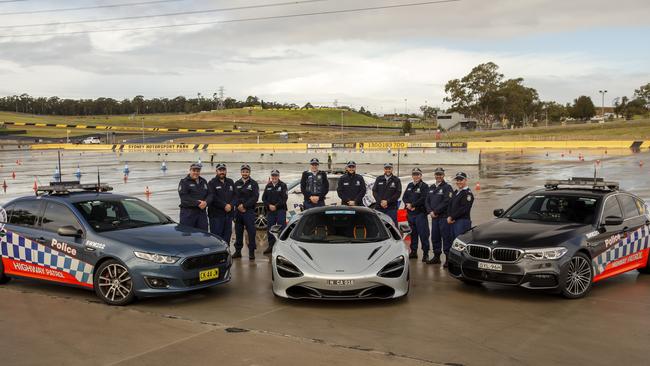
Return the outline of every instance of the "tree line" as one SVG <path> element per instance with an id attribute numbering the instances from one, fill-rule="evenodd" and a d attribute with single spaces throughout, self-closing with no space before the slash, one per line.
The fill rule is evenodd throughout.
<path id="1" fill-rule="evenodd" d="M 288 108 L 295 109 L 300 107 L 293 103 L 286 103 L 270 102 L 262 100 L 256 96 L 249 96 L 244 100 L 240 101 L 230 97 L 220 99 L 215 92 L 212 97 L 206 97 L 198 93 L 196 98 L 187 98 L 183 96 L 172 98 L 156 98 L 146 99 L 141 94 L 131 99 L 116 100 L 112 98 L 82 99 L 72 99 L 55 97 L 33 97 L 27 94 L 15 95 L 0 98 L 0 110 L 4 111 L 45 115 L 108 115 L 170 113 L 196 113 L 202 111 L 260 106 L 265 109 L 280 108 Z"/>
<path id="2" fill-rule="evenodd" d="M 565 105 L 552 101 L 541 101 L 537 91 L 533 88 L 526 86 L 523 78 L 504 79 L 504 75 L 500 73 L 498 65 L 492 62 L 488 62 L 474 67 L 468 74 L 461 78 L 449 80 L 445 86 L 446 96 L 443 101 L 451 103 L 451 107 L 446 112 L 459 112 L 476 119 L 481 126 L 489 128 L 493 124 L 505 121 L 516 127 L 546 121 L 558 122 L 569 117 L 580 120 L 589 120 L 597 114 L 597 109 L 592 100 L 589 96 L 580 96 L 571 103 Z M 615 105 L 615 113 L 628 119 L 636 115 L 646 115 L 650 109 L 650 82 L 635 91 L 633 98 L 622 97 L 617 99 Z M 435 112 L 422 107 L 424 114 Z"/>

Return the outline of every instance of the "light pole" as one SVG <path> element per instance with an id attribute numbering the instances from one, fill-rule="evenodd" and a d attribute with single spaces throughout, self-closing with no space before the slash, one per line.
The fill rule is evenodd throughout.
<path id="1" fill-rule="evenodd" d="M 602 97 L 601 112 L 603 118 L 603 122 L 605 120 L 604 103 L 605 94 L 607 93 L 607 90 L 599 90 L 599 94 L 600 93 Z"/>
<path id="2" fill-rule="evenodd" d="M 407 98 L 404 99 L 405 107 L 405 115 L 408 115 L 407 99 Z"/>

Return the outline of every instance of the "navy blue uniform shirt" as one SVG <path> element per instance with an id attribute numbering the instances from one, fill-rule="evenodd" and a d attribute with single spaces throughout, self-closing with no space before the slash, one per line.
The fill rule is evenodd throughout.
<path id="1" fill-rule="evenodd" d="M 410 203 L 414 208 L 415 206 L 415 211 L 406 210 L 408 214 L 422 213 L 426 213 L 425 201 L 428 193 L 428 186 L 425 182 L 421 181 L 416 184 L 414 182 L 410 182 L 407 186 L 402 199 L 405 204 Z"/>
<path id="2" fill-rule="evenodd" d="M 179 196 L 181 201 L 179 207 L 182 208 L 198 208 L 199 202 L 200 200 L 205 201 L 207 200 L 208 192 L 208 186 L 207 182 L 203 177 L 199 177 L 197 180 L 193 180 L 188 173 L 188 175 L 180 180 L 178 187 Z"/>
<path id="3" fill-rule="evenodd" d="M 239 206 L 239 204 L 243 204 L 244 208 L 249 211 L 255 209 L 257 202 L 259 198 L 259 187 L 257 182 L 250 177 L 245 183 L 241 178 L 235 182 L 235 207 Z"/>
<path id="4" fill-rule="evenodd" d="M 387 178 L 383 174 L 382 176 L 377 177 L 375 183 L 372 188 L 373 196 L 375 198 L 377 206 L 379 209 L 381 200 L 386 200 L 388 203 L 387 209 L 397 209 L 397 204 L 402 192 L 401 182 L 399 178 L 393 175 Z"/>
<path id="5" fill-rule="evenodd" d="M 283 182 L 280 179 L 277 184 L 274 186 L 272 182 L 267 183 L 264 189 L 262 196 L 262 200 L 267 210 L 269 209 L 268 205 L 275 205 L 277 210 L 287 210 L 287 206 L 286 204 L 288 197 L 287 189 L 287 185 Z"/>
<path id="6" fill-rule="evenodd" d="M 234 212 L 235 207 L 234 203 L 235 199 L 235 194 L 234 183 L 232 179 L 226 177 L 223 182 L 217 177 L 215 177 L 208 182 L 208 187 L 209 193 L 207 201 L 208 203 L 208 215 L 212 217 L 219 216 L 223 216 L 227 214 L 224 210 L 226 204 L 233 206 L 231 211 L 229 213 Z"/>
<path id="7" fill-rule="evenodd" d="M 474 199 L 472 192 L 470 191 L 468 187 L 463 188 L 465 189 L 455 191 L 449 205 L 448 214 L 453 220 L 464 219 L 471 219 L 470 214 Z"/>
<path id="8" fill-rule="evenodd" d="M 428 213 L 434 212 L 437 216 L 444 217 L 446 220 L 448 209 L 449 203 L 453 195 L 453 188 L 447 182 L 443 181 L 437 186 L 433 184 L 429 186 L 429 190 L 425 201 L 426 209 Z"/>
<path id="9" fill-rule="evenodd" d="M 349 201 L 354 201 L 356 205 L 363 205 L 363 199 L 366 194 L 367 187 L 364 178 L 358 174 L 351 174 L 347 172 L 341 176 L 338 182 L 337 191 L 339 197 L 344 205 L 347 205 Z"/>

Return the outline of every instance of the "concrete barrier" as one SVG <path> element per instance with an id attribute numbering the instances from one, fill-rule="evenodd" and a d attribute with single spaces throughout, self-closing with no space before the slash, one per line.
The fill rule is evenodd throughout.
<path id="1" fill-rule="evenodd" d="M 161 152 L 157 153 L 133 152 L 123 152 L 118 156 L 121 161 L 166 162 L 191 162 L 200 160 L 205 163 L 210 162 L 271 164 L 275 165 L 282 164 L 304 164 L 314 157 L 318 158 L 324 167 L 331 157 L 332 164 L 340 166 L 351 160 L 355 161 L 358 165 L 367 164 L 374 164 L 379 165 L 388 162 L 395 164 L 399 163 L 405 165 L 480 165 L 480 155 L 478 151 L 411 150 L 399 152 L 399 158 L 397 151 L 389 152 L 373 151 L 364 153 L 356 151 L 310 152 L 286 152 L 282 151 L 276 152 L 269 151 L 251 152 L 231 152 L 227 151 L 219 152 L 198 151 L 194 152 Z"/>

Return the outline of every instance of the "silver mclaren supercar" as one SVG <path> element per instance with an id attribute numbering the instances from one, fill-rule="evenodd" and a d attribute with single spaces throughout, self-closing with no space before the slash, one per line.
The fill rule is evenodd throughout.
<path id="1" fill-rule="evenodd" d="M 294 216 L 281 233 L 278 225 L 270 230 L 277 240 L 272 253 L 272 272 L 273 291 L 276 296 L 294 299 L 320 299 L 343 300 L 366 299 L 388 299 L 406 296 L 409 290 L 409 270 L 408 251 L 402 236 L 409 232 L 408 225 L 396 227 L 388 216 L 365 207 L 328 206 L 307 210 Z"/>

